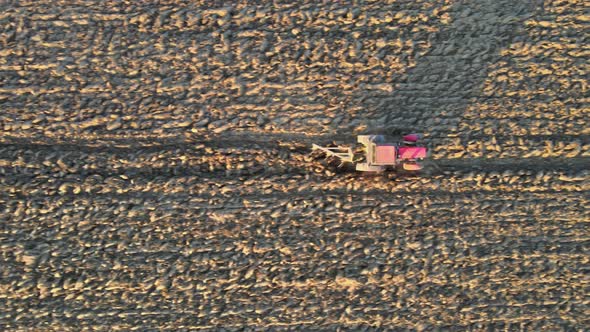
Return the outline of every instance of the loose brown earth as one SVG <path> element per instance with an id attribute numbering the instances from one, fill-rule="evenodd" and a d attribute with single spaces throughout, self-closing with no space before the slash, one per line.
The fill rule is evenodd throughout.
<path id="1" fill-rule="evenodd" d="M 0 3 L 0 311 L 1 330 L 239 330 L 354 330 L 369 329 L 580 330 L 589 329 L 589 170 L 590 159 L 588 78 L 590 8 L 584 0 L 555 1 L 493 0 L 471 1 L 357 1 L 352 7 L 347 1 L 264 1 L 259 5 L 239 1 L 222 8 L 222 1 L 173 1 L 130 5 L 117 1 L 29 1 Z M 369 176 L 338 172 L 308 156 L 311 143 L 326 143 L 381 129 L 424 132 L 437 166 L 419 177 Z"/>

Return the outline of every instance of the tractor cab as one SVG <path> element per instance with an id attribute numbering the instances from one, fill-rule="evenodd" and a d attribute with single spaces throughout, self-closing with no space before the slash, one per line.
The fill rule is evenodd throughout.
<path id="1" fill-rule="evenodd" d="M 391 143 L 387 143 L 384 136 L 380 135 L 362 135 L 358 136 L 357 141 L 365 146 L 366 154 L 366 162 L 356 164 L 356 170 L 361 171 L 374 171 L 378 172 L 386 170 L 388 168 L 395 168 L 401 165 L 404 170 L 415 171 L 422 169 L 422 165 L 418 162 L 427 156 L 427 149 L 424 147 L 416 146 L 420 136 L 416 134 L 404 135 L 402 144 Z"/>

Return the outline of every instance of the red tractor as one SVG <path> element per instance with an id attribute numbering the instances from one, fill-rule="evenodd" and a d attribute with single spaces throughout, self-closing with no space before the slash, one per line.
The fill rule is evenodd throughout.
<path id="1" fill-rule="evenodd" d="M 402 169 L 408 171 L 420 171 L 423 167 L 422 162 L 427 156 L 427 148 L 422 146 L 417 146 L 421 136 L 417 134 L 410 134 L 403 136 L 402 142 L 394 143 L 387 142 L 385 136 L 381 135 L 363 135 L 357 136 L 357 142 L 364 146 L 363 151 L 360 155 L 354 153 L 352 148 L 340 147 L 325 147 L 314 144 L 311 149 L 315 151 L 319 150 L 325 153 L 327 157 L 332 157 L 338 159 L 342 164 L 346 163 L 350 163 L 354 164 L 357 171 L 370 172 L 382 172 L 391 169 L 391 170 Z"/>

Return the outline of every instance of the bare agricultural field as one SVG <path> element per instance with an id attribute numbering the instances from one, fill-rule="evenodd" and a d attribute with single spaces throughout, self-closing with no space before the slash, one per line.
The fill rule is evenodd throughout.
<path id="1" fill-rule="evenodd" d="M 590 7 L 584 0 L 543 1 L 485 0 L 474 1 L 167 1 L 0 1 L 0 328 L 7 331 L 52 330 L 488 330 L 583 331 L 590 327 L 589 288 L 590 109 L 588 95 Z M 357 133 L 383 129 L 423 133 L 438 168 L 413 177 L 340 173 L 308 155 L 312 143 L 353 140 Z"/>

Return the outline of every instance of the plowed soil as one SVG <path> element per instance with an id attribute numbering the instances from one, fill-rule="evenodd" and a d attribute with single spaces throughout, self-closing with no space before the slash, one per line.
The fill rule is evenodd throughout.
<path id="1" fill-rule="evenodd" d="M 590 8 L 584 0 L 372 1 L 35 1 L 0 1 L 0 329 L 9 331 L 120 330 L 483 330 L 580 331 L 589 329 L 589 267 L 590 111 L 588 93 Z M 366 175 L 344 172 L 309 155 L 311 144 L 354 143 L 356 134 L 380 131 L 423 132 L 433 163 L 420 175 Z"/>

